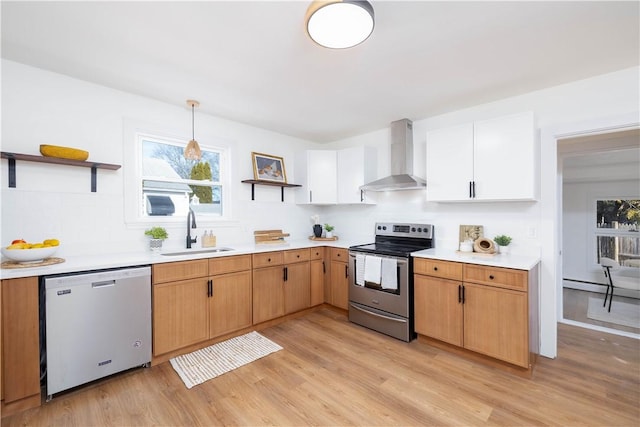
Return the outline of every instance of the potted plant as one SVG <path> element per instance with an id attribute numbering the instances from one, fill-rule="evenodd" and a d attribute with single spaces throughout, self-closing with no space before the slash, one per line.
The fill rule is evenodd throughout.
<path id="1" fill-rule="evenodd" d="M 512 242 L 512 238 L 506 235 L 499 235 L 493 238 L 494 242 L 499 246 L 499 252 L 503 254 L 507 254 L 509 252 L 508 249 L 508 245 Z"/>
<path id="2" fill-rule="evenodd" d="M 324 224 L 324 228 L 326 232 L 325 235 L 326 238 L 332 238 L 333 236 L 332 230 L 333 231 L 335 227 L 329 224 Z"/>
<path id="3" fill-rule="evenodd" d="M 145 230 L 145 235 L 150 237 L 150 247 L 151 251 L 155 252 L 159 252 L 162 248 L 162 243 L 164 239 L 168 238 L 168 234 L 165 228 L 161 227 L 152 227 L 152 228 Z"/>

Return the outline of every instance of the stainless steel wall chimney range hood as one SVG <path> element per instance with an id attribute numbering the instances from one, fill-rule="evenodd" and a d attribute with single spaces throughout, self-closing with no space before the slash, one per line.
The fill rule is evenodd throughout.
<path id="1" fill-rule="evenodd" d="M 387 177 L 374 181 L 360 187 L 361 190 L 370 191 L 389 191 L 423 189 L 427 187 L 424 179 L 413 175 L 413 124 L 411 120 L 407 119 L 402 119 L 391 123 L 391 175 Z"/>

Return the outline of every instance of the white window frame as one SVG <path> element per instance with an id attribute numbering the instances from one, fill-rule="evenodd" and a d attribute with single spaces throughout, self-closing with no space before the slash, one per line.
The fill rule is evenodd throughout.
<path id="1" fill-rule="evenodd" d="M 616 196 L 600 195 L 591 199 L 591 214 L 589 223 L 593 229 L 591 244 L 593 256 L 593 262 L 596 267 L 600 267 L 598 259 L 598 237 L 623 237 L 640 238 L 640 232 L 621 229 L 607 228 L 603 228 L 597 227 L 596 221 L 590 222 L 597 217 L 597 202 L 604 200 L 636 200 L 640 199 L 640 196 Z M 621 265 L 620 270 L 630 270 L 637 271 L 638 267 L 630 267 Z"/>
<path id="2" fill-rule="evenodd" d="M 189 140 L 185 137 L 175 136 L 178 132 L 169 131 L 153 125 L 136 123 L 125 119 L 124 130 L 124 197 L 125 223 L 130 226 L 143 228 L 152 225 L 165 225 L 182 224 L 187 218 L 180 216 L 152 216 L 144 215 L 143 210 L 144 197 L 142 186 L 143 174 L 142 141 L 145 137 L 179 145 L 186 146 Z M 215 151 L 219 153 L 220 180 L 214 184 L 221 186 L 221 201 L 222 215 L 216 215 L 198 214 L 198 224 L 221 225 L 232 221 L 231 206 L 231 191 L 230 144 L 217 138 L 198 137 L 200 148 L 209 151 Z M 180 182 L 200 184 L 202 182 L 184 180 Z M 199 141 L 214 141 L 216 145 Z"/>

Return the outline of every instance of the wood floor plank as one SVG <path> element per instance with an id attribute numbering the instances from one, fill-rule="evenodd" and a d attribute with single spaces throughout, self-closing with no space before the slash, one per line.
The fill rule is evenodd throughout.
<path id="1" fill-rule="evenodd" d="M 417 340 L 405 343 L 348 322 L 344 315 L 325 308 L 265 329 L 259 332 L 282 346 L 282 350 L 190 389 L 186 388 L 169 363 L 123 373 L 62 394 L 40 407 L 3 418 L 1 426 L 200 426 L 223 425 L 251 426 L 264 425 L 375 426 L 536 426 L 637 426 L 640 419 L 640 341 L 559 324 L 559 357 L 554 360 L 540 358 L 530 380 L 436 348 Z"/>

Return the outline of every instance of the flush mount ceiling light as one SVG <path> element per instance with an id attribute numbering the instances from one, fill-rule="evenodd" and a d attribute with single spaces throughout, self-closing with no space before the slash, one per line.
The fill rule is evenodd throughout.
<path id="1" fill-rule="evenodd" d="M 189 142 L 185 148 L 184 153 L 184 158 L 191 160 L 200 160 L 202 155 L 201 150 L 198 143 L 195 139 L 194 132 L 194 113 L 195 107 L 199 107 L 199 102 L 194 100 L 187 100 L 187 105 L 191 107 L 192 113 L 192 138 Z"/>
<path id="2" fill-rule="evenodd" d="M 307 34 L 318 44 L 326 48 L 341 49 L 355 46 L 366 40 L 372 32 L 374 27 L 374 11 L 370 1 L 344 0 L 332 0 L 328 1 L 313 1 L 307 11 L 306 18 Z"/>

